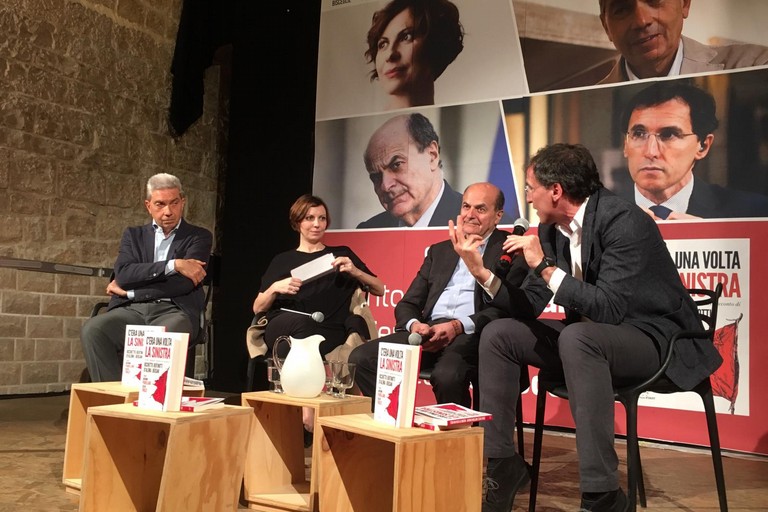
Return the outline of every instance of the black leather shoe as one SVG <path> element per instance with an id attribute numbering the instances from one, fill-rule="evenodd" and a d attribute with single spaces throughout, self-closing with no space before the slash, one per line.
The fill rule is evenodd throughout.
<path id="1" fill-rule="evenodd" d="M 518 453 L 511 457 L 501 458 L 490 458 L 487 465 L 486 476 L 483 482 L 484 494 L 482 506 L 482 512 L 510 512 L 517 491 L 531 480 L 527 464 Z"/>
<path id="2" fill-rule="evenodd" d="M 621 488 L 617 490 L 605 493 L 597 499 L 590 500 L 582 497 L 581 504 L 579 512 L 629 512 L 629 501 Z"/>

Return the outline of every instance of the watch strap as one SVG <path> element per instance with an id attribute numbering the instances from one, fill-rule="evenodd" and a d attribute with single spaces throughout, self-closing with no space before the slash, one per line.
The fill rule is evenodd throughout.
<path id="1" fill-rule="evenodd" d="M 555 260 L 547 256 L 545 256 L 539 264 L 534 270 L 534 274 L 538 277 L 541 277 L 541 274 L 545 268 L 557 266 Z"/>

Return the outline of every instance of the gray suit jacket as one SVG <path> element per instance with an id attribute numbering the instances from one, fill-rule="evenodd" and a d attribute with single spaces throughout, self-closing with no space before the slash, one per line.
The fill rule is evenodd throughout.
<path id="1" fill-rule="evenodd" d="M 566 309 L 566 321 L 571 322 L 583 315 L 596 322 L 614 324 L 628 323 L 640 329 L 654 339 L 662 354 L 665 353 L 669 338 L 680 329 L 701 329 L 696 307 L 683 285 L 655 222 L 639 208 L 603 188 L 591 196 L 587 205 L 582 234 L 582 256 L 583 281 L 570 276 L 569 241 L 551 224 L 539 225 L 539 235 L 545 254 L 556 259 L 556 264 L 567 273 L 553 301 Z M 722 359 L 712 342 L 698 340 L 679 340 L 666 376 L 682 389 L 690 389 L 707 377 L 720 366 Z M 543 279 L 535 278 L 531 286 L 546 287 Z"/>
<path id="2" fill-rule="evenodd" d="M 683 60 L 680 74 L 710 72 L 762 65 L 768 64 L 768 48 L 762 46 L 750 44 L 737 44 L 717 47 L 704 45 L 692 39 L 683 36 Z M 629 80 L 625 71 L 624 58 L 620 57 L 608 75 L 599 82 L 599 84 L 617 83 Z"/>
<path id="3" fill-rule="evenodd" d="M 451 278 L 459 260 L 450 240 L 446 240 L 433 245 L 429 249 L 423 263 L 406 292 L 395 308 L 396 330 L 405 330 L 408 321 L 415 318 L 422 322 L 426 322 L 430 319 L 434 306 Z M 479 333 L 486 324 L 494 319 L 507 316 L 502 309 L 493 306 L 485 300 L 486 296 L 480 284 L 475 284 L 474 298 L 475 312 L 471 317 L 475 325 L 475 332 Z M 493 272 L 502 254 L 502 245 L 509 232 L 497 229 L 492 232 L 483 255 L 484 266 Z M 528 273 L 528 269 L 523 258 L 515 258 L 505 280 L 510 286 L 519 287 Z"/>
<path id="4" fill-rule="evenodd" d="M 196 338 L 205 297 L 201 284 L 195 287 L 191 280 L 178 273 L 165 276 L 165 267 L 168 260 L 179 258 L 209 261 L 212 245 L 212 235 L 208 230 L 187 223 L 183 218 L 169 250 L 167 260 L 154 262 L 154 231 L 151 224 L 126 228 L 123 234 L 114 270 L 117 283 L 123 290 L 134 290 L 135 296 L 133 301 L 125 297 L 112 296 L 109 305 L 109 309 L 126 305 L 131 302 L 143 302 L 161 299 L 169 299 L 188 315 L 195 330 L 192 334 L 190 343 Z"/>

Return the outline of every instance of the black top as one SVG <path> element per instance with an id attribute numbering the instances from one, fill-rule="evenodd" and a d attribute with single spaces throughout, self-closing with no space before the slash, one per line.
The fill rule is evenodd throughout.
<path id="1" fill-rule="evenodd" d="M 350 315 L 349 308 L 352 295 L 361 284 L 347 273 L 333 272 L 303 284 L 296 295 L 278 295 L 267 314 L 269 319 L 279 313 L 281 307 L 308 313 L 322 312 L 325 318 L 323 324 L 343 324 L 345 319 Z M 354 252 L 348 246 L 326 246 L 322 251 L 309 253 L 292 250 L 281 253 L 274 257 L 262 278 L 260 292 L 264 292 L 275 282 L 290 276 L 291 270 L 331 252 L 334 257 L 348 256 L 357 268 L 369 274 L 374 275 Z"/>

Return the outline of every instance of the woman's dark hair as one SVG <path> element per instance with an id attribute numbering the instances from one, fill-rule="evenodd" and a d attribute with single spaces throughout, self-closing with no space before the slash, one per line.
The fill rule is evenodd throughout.
<path id="1" fill-rule="evenodd" d="M 436 80 L 463 49 L 464 30 L 459 20 L 459 10 L 450 0 L 393 0 L 373 15 L 371 26 L 367 35 L 368 48 L 364 54 L 369 63 L 374 63 L 374 68 L 371 72 L 371 81 L 378 78 L 375 66 L 379 40 L 387 26 L 393 18 L 406 9 L 410 9 L 414 20 L 414 36 L 423 38 L 426 59 Z"/>
<path id="2" fill-rule="evenodd" d="M 327 227 L 330 227 L 331 219 L 329 210 L 325 202 L 319 197 L 309 194 L 304 194 L 297 199 L 290 208 L 289 215 L 290 224 L 293 230 L 299 232 L 299 226 L 306 216 L 309 208 L 323 206 L 326 213 Z"/>
<path id="3" fill-rule="evenodd" d="M 549 187 L 556 183 L 560 184 L 566 196 L 575 201 L 583 201 L 599 189 L 602 185 L 596 165 L 588 149 L 579 143 L 575 145 L 559 143 L 541 148 L 532 158 L 530 164 L 537 181 L 545 187 Z"/>

